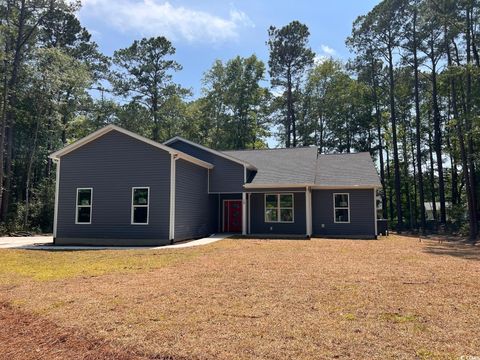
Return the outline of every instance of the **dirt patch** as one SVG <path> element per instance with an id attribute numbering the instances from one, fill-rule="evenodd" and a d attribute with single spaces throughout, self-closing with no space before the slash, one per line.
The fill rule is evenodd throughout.
<path id="1" fill-rule="evenodd" d="M 480 337 L 476 336 L 480 319 L 480 264 L 478 247 L 451 248 L 446 244 L 393 235 L 379 240 L 225 240 L 197 249 L 179 249 L 156 253 L 137 251 L 111 252 L 43 253 L 42 258 L 29 259 L 28 271 L 24 270 L 26 257 L 39 256 L 28 253 L 12 254 L 0 251 L 0 260 L 10 260 L 0 277 L 0 298 L 39 317 L 49 319 L 63 329 L 76 329 L 96 339 L 106 339 L 109 349 L 138 349 L 143 355 L 155 358 L 249 359 L 457 359 L 462 356 L 480 356 Z M 41 353 L 54 354 L 56 344 L 48 341 Z M 14 344 L 16 351 L 23 351 L 30 346 L 28 342 Z M 119 264 L 106 271 L 97 272 L 109 264 Z M 39 277 L 37 272 L 56 275 Z M 181 261 L 167 261 L 169 256 Z M 125 266 L 136 271 L 123 271 Z M 75 271 L 84 268 L 89 271 Z"/>
<path id="2" fill-rule="evenodd" d="M 0 303 L 0 358 L 14 360 L 44 359 L 53 360 L 73 359 L 84 360 L 142 360 L 153 359 L 131 349 L 114 346 L 108 341 L 104 339 L 95 338 L 90 334 L 86 334 L 70 328 L 59 326 L 51 321 L 41 317 L 15 308 L 5 303 Z M 171 357 L 155 357 L 155 359 L 175 359 Z"/>

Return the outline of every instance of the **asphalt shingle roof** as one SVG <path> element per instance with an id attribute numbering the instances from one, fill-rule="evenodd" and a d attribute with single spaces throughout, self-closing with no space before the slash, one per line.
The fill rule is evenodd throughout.
<path id="1" fill-rule="evenodd" d="M 256 175 L 251 184 L 310 184 L 314 182 L 316 165 L 317 147 L 302 147 L 300 148 L 276 149 L 254 150 L 228 151 L 223 152 L 227 154 L 247 162 L 255 166 L 258 170 Z"/>
<path id="2" fill-rule="evenodd" d="M 254 150 L 222 151 L 226 154 L 254 165 L 259 170 L 251 183 L 255 185 L 290 184 L 313 184 L 321 186 L 343 187 L 348 186 L 380 186 L 379 178 L 370 154 L 366 152 L 350 154 L 335 154 L 329 155 L 321 154 L 317 156 L 318 149 L 314 147 L 303 147 L 301 148 Z"/>
<path id="3" fill-rule="evenodd" d="M 315 184 L 323 186 L 381 186 L 380 181 L 373 160 L 368 152 L 359 152 L 361 153 L 339 154 L 329 154 L 331 155 L 322 154 L 318 155 L 316 174 Z"/>

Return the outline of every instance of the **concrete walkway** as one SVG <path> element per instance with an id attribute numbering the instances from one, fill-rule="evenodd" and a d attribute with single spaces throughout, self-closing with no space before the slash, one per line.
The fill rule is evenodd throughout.
<path id="1" fill-rule="evenodd" d="M 0 248 L 19 248 L 27 246 L 32 246 L 36 244 L 40 244 L 53 245 L 53 236 L 28 236 L 26 237 L 0 237 Z"/>
<path id="2" fill-rule="evenodd" d="M 177 244 L 154 247 L 128 247 L 106 246 L 86 246 L 64 245 L 53 245 L 53 238 L 50 236 L 15 237 L 0 237 L 0 249 L 5 248 L 37 250 L 57 250 L 61 251 L 78 250 L 120 250 L 145 249 L 154 250 L 171 249 L 184 248 L 205 245 L 227 238 L 233 234 L 221 233 L 219 234 L 214 234 L 209 237 L 178 243 Z"/>

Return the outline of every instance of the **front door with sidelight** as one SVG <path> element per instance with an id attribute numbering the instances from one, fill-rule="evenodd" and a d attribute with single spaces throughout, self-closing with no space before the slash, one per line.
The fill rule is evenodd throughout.
<path id="1" fill-rule="evenodd" d="M 223 232 L 241 232 L 242 228 L 242 200 L 224 200 L 223 205 Z"/>

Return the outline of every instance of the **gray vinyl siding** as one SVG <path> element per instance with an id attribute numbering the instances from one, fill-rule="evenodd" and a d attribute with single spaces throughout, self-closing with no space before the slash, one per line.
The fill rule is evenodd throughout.
<path id="1" fill-rule="evenodd" d="M 354 189 L 350 190 L 312 190 L 312 229 L 314 235 L 337 236 L 348 236 L 374 238 L 375 228 L 374 199 L 372 189 Z M 333 193 L 350 193 L 350 223 L 334 223 L 334 210 Z"/>
<path id="2" fill-rule="evenodd" d="M 269 223 L 265 222 L 265 193 L 252 193 L 250 199 L 250 234 L 275 234 L 298 235 L 306 235 L 306 212 L 305 193 L 298 193 L 294 193 L 294 223 Z M 282 191 L 270 191 L 267 193 L 277 193 Z"/>
<path id="3" fill-rule="evenodd" d="M 169 232 L 170 178 L 170 167 L 171 157 L 169 153 L 116 131 L 112 131 L 66 155 L 61 158 L 58 210 L 57 243 L 83 243 L 104 244 L 116 243 L 124 245 L 163 243 L 168 242 Z M 149 225 L 131 225 L 132 187 L 150 186 Z M 76 210 L 76 190 L 80 187 L 93 187 L 92 213 L 91 224 L 75 224 Z"/>
<path id="4" fill-rule="evenodd" d="M 209 170 L 181 159 L 176 161 L 176 173 L 175 212 L 175 241 L 206 236 L 211 232 L 211 210 L 209 204 L 211 200 L 208 193 L 208 171 Z"/>
<path id="5" fill-rule="evenodd" d="M 183 152 L 214 165 L 214 168 L 210 170 L 210 177 L 209 181 L 210 185 L 210 192 L 214 193 L 229 192 L 243 192 L 244 176 L 244 166 L 240 164 L 191 145 L 180 140 L 178 140 L 168 145 L 168 146 Z"/>

